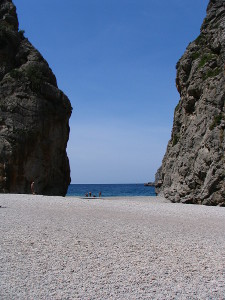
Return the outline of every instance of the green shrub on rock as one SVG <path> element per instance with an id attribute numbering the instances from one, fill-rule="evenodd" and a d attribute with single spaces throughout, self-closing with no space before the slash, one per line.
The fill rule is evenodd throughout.
<path id="1" fill-rule="evenodd" d="M 173 138 L 172 146 L 174 146 L 178 143 L 179 139 L 179 135 L 175 134 Z"/>
<path id="2" fill-rule="evenodd" d="M 45 80 L 44 81 L 45 77 L 44 75 L 43 68 L 41 66 L 37 66 L 31 65 L 26 69 L 26 75 L 31 82 L 31 86 L 34 91 L 36 92 L 40 92 L 42 84 Z"/>
<path id="3" fill-rule="evenodd" d="M 213 121 L 209 128 L 211 130 L 212 130 L 216 127 L 220 125 L 222 120 L 224 119 L 224 116 L 221 114 L 223 113 L 220 114 L 215 116 Z"/>
<path id="4" fill-rule="evenodd" d="M 199 58 L 200 57 L 200 53 L 198 52 L 196 52 L 191 55 L 192 60 L 195 60 Z"/>
<path id="5" fill-rule="evenodd" d="M 12 69 L 14 70 L 11 70 L 9 74 L 10 74 L 11 77 L 18 80 L 22 78 L 22 72 L 16 69 Z"/>
<path id="6" fill-rule="evenodd" d="M 214 55 L 210 53 L 211 54 L 207 54 L 202 57 L 199 63 L 199 68 L 203 67 L 205 64 L 215 58 L 215 55 Z"/>
<path id="7" fill-rule="evenodd" d="M 221 70 L 221 69 L 217 67 L 218 68 L 213 69 L 215 70 L 210 70 L 205 74 L 203 78 L 204 80 L 210 77 L 214 77 L 220 74 Z"/>
<path id="8" fill-rule="evenodd" d="M 25 31 L 23 30 L 19 30 L 19 32 L 18 32 L 20 36 L 21 39 L 25 38 L 24 37 Z"/>

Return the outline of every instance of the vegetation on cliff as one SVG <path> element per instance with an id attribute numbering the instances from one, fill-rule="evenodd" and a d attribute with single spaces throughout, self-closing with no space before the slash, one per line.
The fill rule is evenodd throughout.
<path id="1" fill-rule="evenodd" d="M 162 166 L 157 173 L 156 188 L 157 193 L 162 194 L 173 202 L 194 203 L 210 205 L 225 205 L 225 164 L 224 160 L 225 142 L 224 134 L 225 124 L 225 78 L 224 74 L 225 56 L 225 9 L 223 0 L 210 0 L 207 10 L 207 15 L 201 28 L 201 33 L 193 42 L 189 44 L 184 54 L 177 64 L 177 72 L 176 85 L 181 97 L 174 114 L 174 120 L 171 139 L 168 144 L 167 150 L 162 162 Z"/>

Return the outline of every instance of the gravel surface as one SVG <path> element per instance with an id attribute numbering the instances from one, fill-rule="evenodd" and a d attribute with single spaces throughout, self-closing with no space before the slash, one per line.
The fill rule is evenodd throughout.
<path id="1" fill-rule="evenodd" d="M 202 299 L 225 299 L 225 208 L 191 205 L 173 204 L 160 197 L 141 197 L 97 199 L 91 200 L 72 197 L 51 197 L 24 195 L 0 195 L 0 222 L 1 226 L 0 237 L 0 300 L 39 299 L 80 299 L 84 300 L 103 299 Z"/>

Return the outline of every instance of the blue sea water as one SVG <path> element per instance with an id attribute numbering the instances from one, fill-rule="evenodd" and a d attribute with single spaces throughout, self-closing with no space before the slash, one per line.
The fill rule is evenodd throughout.
<path id="1" fill-rule="evenodd" d="M 101 191 L 102 197 L 126 196 L 155 196 L 155 188 L 153 187 L 148 186 L 144 186 L 144 184 L 71 184 L 68 189 L 67 196 L 85 196 L 86 193 L 91 192 L 93 197 L 93 195 L 94 195 L 98 196 L 100 191 Z"/>

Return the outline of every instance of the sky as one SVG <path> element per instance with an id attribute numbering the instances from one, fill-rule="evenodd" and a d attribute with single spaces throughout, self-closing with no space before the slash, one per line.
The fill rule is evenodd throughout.
<path id="1" fill-rule="evenodd" d="M 69 98 L 74 109 L 70 121 L 70 137 L 67 149 L 71 170 L 71 183 L 139 183 L 154 181 L 155 173 L 160 166 L 171 134 L 174 110 L 180 98 L 175 85 L 176 71 L 175 66 L 190 42 L 194 40 L 200 33 L 200 27 L 206 14 L 208 0 L 58 0 L 14 0 L 19 18 L 20 29 L 25 30 L 25 35 L 30 41 L 41 53 L 48 62 L 57 78 L 58 86 Z"/>

